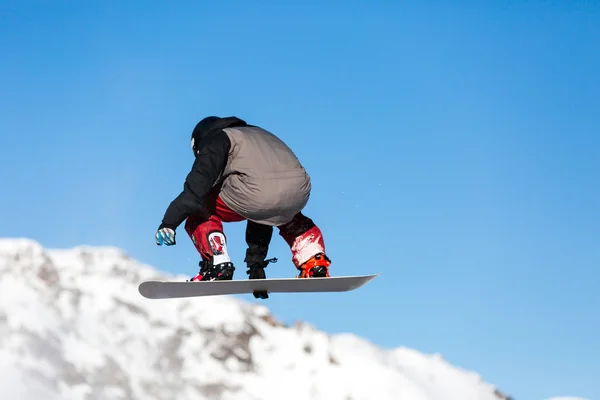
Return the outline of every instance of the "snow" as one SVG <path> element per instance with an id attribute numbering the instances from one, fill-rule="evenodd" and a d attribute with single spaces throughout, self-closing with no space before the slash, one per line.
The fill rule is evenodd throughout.
<path id="1" fill-rule="evenodd" d="M 30 379 L 21 371 L 13 368 L 15 361 L 6 356 L 0 359 L 0 375 L 2 378 L 0 381 L 0 390 L 1 398 L 9 400 L 15 399 L 31 399 L 60 400 L 60 396 L 39 382 Z"/>
<path id="2" fill-rule="evenodd" d="M 28 400 L 44 398 L 49 400 L 102 398 L 107 400 L 134 399 L 154 400 L 179 399 L 343 400 L 500 400 L 508 399 L 477 374 L 454 366 L 439 355 L 429 355 L 407 348 L 383 349 L 353 334 L 329 335 L 308 324 L 285 326 L 277 321 L 266 306 L 247 303 L 231 297 L 156 301 L 145 299 L 137 293 L 137 284 L 146 279 L 187 279 L 183 277 L 166 275 L 129 257 L 121 249 L 81 246 L 71 249 L 46 249 L 30 239 L 0 239 L 0 391 L 2 398 Z M 582 399 L 556 398 L 551 400 L 578 400 Z"/>

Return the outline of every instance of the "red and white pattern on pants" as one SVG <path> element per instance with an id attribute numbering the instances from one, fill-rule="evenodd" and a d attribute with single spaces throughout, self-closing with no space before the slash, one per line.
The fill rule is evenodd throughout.
<path id="1" fill-rule="evenodd" d="M 196 249 L 204 260 L 210 260 L 215 255 L 222 254 L 226 249 L 226 237 L 223 232 L 223 222 L 237 222 L 244 221 L 245 218 L 237 214 L 224 204 L 219 196 L 216 200 L 216 205 L 214 213 L 207 219 L 197 216 L 191 216 L 186 220 L 185 229 L 192 241 Z"/>
<path id="2" fill-rule="evenodd" d="M 226 237 L 223 232 L 223 222 L 238 222 L 246 220 L 225 205 L 221 198 L 217 197 L 215 204 L 215 209 L 211 216 L 207 219 L 197 216 L 191 216 L 186 220 L 185 229 L 192 240 L 196 249 L 204 260 L 208 260 L 225 252 L 225 261 L 230 261 L 226 252 Z M 317 254 L 326 252 L 322 232 L 318 227 L 313 225 L 310 229 L 298 235 L 294 234 L 291 225 L 278 227 L 280 235 L 291 248 L 293 264 L 298 268 L 307 261 Z M 294 218 L 296 223 L 310 220 L 300 213 Z M 217 259 L 214 264 L 218 264 Z"/>

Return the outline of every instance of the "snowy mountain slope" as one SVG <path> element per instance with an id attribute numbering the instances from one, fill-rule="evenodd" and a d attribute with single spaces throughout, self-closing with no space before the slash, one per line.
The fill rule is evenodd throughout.
<path id="1" fill-rule="evenodd" d="M 142 298 L 137 291 L 137 284 L 144 279 L 183 279 L 187 277 L 168 277 L 150 267 L 129 258 L 118 249 L 81 247 L 67 250 L 46 250 L 35 242 L 24 239 L 0 239 L 0 395 L 2 399 L 34 400 L 152 399 L 291 400 L 508 400 L 505 396 L 474 373 L 454 367 L 438 355 L 426 355 L 407 348 L 385 350 L 351 334 L 330 336 L 305 323 L 289 327 L 278 322 L 264 306 L 251 304 L 227 297 L 186 300 L 153 301 Z"/>

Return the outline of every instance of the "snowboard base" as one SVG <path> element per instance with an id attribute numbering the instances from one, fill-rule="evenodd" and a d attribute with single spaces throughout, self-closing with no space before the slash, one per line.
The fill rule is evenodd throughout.
<path id="1" fill-rule="evenodd" d="M 138 287 L 139 293 L 144 297 L 150 299 L 161 299 L 240 294 L 252 294 L 257 292 L 278 293 L 338 292 L 345 292 L 354 290 L 364 285 L 380 274 L 358 276 L 343 276 L 324 278 L 274 278 L 247 280 L 183 282 L 153 281 L 143 281 Z"/>

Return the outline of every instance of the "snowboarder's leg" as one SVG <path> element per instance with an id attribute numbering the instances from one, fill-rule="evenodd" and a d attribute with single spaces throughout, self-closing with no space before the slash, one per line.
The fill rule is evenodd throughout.
<path id="1" fill-rule="evenodd" d="M 273 227 L 268 225 L 259 224 L 253 221 L 248 221 L 246 228 L 245 237 L 248 247 L 246 251 L 245 261 L 248 267 L 247 272 L 249 279 L 266 279 L 266 275 L 264 269 L 270 262 L 275 262 L 277 259 L 265 260 L 268 252 L 269 245 L 272 239 Z M 267 299 L 269 297 L 267 292 L 253 292 L 255 298 Z"/>
<path id="2" fill-rule="evenodd" d="M 273 227 L 269 225 L 263 225 L 252 221 L 248 221 L 245 234 L 245 237 L 248 247 L 246 251 L 246 255 L 244 260 L 247 264 L 249 268 L 254 265 L 260 264 L 264 262 L 266 258 L 271 240 L 272 239 Z"/>
<path id="3" fill-rule="evenodd" d="M 186 221 L 185 225 L 185 229 L 201 257 L 199 273 L 191 281 L 208 280 L 231 280 L 235 269 L 228 254 L 226 237 L 223 231 L 223 222 L 236 222 L 245 219 L 238 215 L 225 206 L 221 200 L 217 198 L 215 203 L 213 203 L 211 208 L 213 212 L 209 214 L 203 213 L 189 217 Z"/>
<path id="4" fill-rule="evenodd" d="M 300 271 L 299 278 L 321 277 L 329 277 L 329 267 L 331 263 L 330 259 L 326 255 L 324 242 L 322 232 L 314 223 L 311 219 L 299 212 L 289 223 L 278 227 L 280 235 L 288 244 L 292 252 L 292 260 L 297 269 Z"/>

